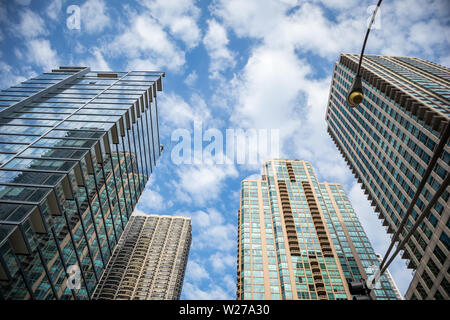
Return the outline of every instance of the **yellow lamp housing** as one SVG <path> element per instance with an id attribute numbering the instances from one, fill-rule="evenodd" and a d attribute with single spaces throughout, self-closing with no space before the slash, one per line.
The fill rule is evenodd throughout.
<path id="1" fill-rule="evenodd" d="M 355 107 L 361 103 L 363 99 L 364 96 L 362 87 L 361 76 L 357 75 L 354 80 L 347 97 L 347 100 L 351 107 Z"/>

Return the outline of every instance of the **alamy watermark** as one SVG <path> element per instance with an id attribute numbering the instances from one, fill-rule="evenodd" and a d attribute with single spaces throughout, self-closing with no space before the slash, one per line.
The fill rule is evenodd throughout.
<path id="1" fill-rule="evenodd" d="M 71 5 L 67 7 L 66 12 L 69 15 L 66 20 L 66 25 L 68 29 L 73 30 L 81 30 L 81 10 L 79 6 L 77 5 Z"/>
<path id="2" fill-rule="evenodd" d="M 174 164 L 201 164 L 205 163 L 224 164 L 246 164 L 255 165 L 270 158 L 279 158 L 280 150 L 280 129 L 249 129 L 229 128 L 222 131 L 216 128 L 211 128 L 204 130 L 202 121 L 194 121 L 193 128 L 193 132 L 185 128 L 179 128 L 173 131 L 171 137 L 171 142 L 176 143 L 171 152 L 171 159 Z"/>

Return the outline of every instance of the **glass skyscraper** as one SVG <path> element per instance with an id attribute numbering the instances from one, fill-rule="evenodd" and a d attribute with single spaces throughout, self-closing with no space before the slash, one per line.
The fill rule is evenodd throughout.
<path id="1" fill-rule="evenodd" d="M 256 180 L 244 180 L 241 184 L 241 200 L 239 214 L 237 284 L 237 299 L 245 300 L 254 299 L 280 300 L 289 299 L 323 300 L 352 299 L 347 282 L 370 277 L 379 265 L 377 257 L 359 221 L 341 184 L 318 182 L 310 162 L 295 160 L 272 160 L 265 163 L 262 179 Z M 383 275 L 380 282 L 371 294 L 373 299 L 389 299 L 396 300 L 396 295 L 387 277 Z"/>
<path id="2" fill-rule="evenodd" d="M 364 56 L 361 68 L 364 98 L 359 106 L 352 108 L 346 103 L 346 96 L 355 75 L 360 55 L 343 54 L 335 64 L 329 96 L 326 118 L 329 133 L 364 190 L 389 233 L 396 232 L 415 194 L 424 173 L 450 119 L 450 69 L 418 58 L 398 57 L 371 55 Z M 407 243 L 401 257 L 407 260 L 407 267 L 413 269 L 413 279 L 405 295 L 406 299 L 450 299 L 450 228 L 449 186 L 448 185 L 428 215 Z M 402 240 L 419 215 L 426 207 L 448 175 L 450 167 L 450 145 L 447 140 L 446 145 L 417 201 L 400 238 Z"/>
<path id="3" fill-rule="evenodd" d="M 103 299 L 126 300 L 130 299 L 143 300 L 176 300 L 180 298 L 192 235 L 191 218 L 175 216 L 152 215 L 133 213 L 119 241 L 93 295 L 93 299 Z"/>
<path id="4" fill-rule="evenodd" d="M 90 299 L 92 294 L 160 155 L 156 93 L 162 90 L 163 73 L 138 71 L 128 72 L 95 72 L 83 67 L 61 67 L 0 92 L 0 296 L 4 299 Z"/>

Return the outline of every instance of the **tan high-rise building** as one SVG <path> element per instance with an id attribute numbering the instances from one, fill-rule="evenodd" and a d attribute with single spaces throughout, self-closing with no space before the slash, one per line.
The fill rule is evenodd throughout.
<path id="1" fill-rule="evenodd" d="M 348 288 L 348 281 L 360 280 L 361 277 L 367 279 L 379 265 L 377 257 L 346 195 L 342 185 L 333 183 L 319 183 L 309 162 L 296 160 L 272 160 L 265 163 L 262 179 L 256 180 L 243 180 L 241 186 L 241 199 L 239 215 L 237 283 L 237 299 L 316 299 L 327 300 L 352 298 Z M 371 294 L 373 299 L 398 299 L 388 278 L 384 275 Z"/>
<path id="2" fill-rule="evenodd" d="M 94 293 L 93 299 L 116 299 L 159 300 L 174 300 L 180 297 L 192 236 L 191 231 L 191 222 L 190 218 L 174 216 L 166 216 L 139 214 L 133 214 L 130 219 L 118 244 L 104 272 Z"/>
<path id="3" fill-rule="evenodd" d="M 385 272 L 386 276 L 392 287 L 392 288 L 394 291 L 398 300 L 404 300 L 404 298 L 396 284 L 389 270 L 386 270 Z M 383 257 L 382 255 L 377 253 L 376 255 L 380 263 L 382 262 Z"/>

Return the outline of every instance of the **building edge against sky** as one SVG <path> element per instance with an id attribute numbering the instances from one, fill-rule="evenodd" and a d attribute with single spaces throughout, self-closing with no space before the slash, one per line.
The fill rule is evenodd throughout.
<path id="1" fill-rule="evenodd" d="M 450 119 L 450 69 L 418 58 L 364 55 L 361 71 L 364 91 L 364 101 L 355 108 L 348 107 L 346 96 L 356 72 L 359 56 L 352 54 L 342 54 L 339 61 L 335 63 L 326 115 L 329 133 L 338 148 L 371 202 L 387 230 L 391 234 L 395 233 L 419 185 L 420 181 Z M 414 273 L 412 281 L 405 295 L 406 299 L 450 299 L 450 293 L 450 228 L 449 186 L 407 243 L 401 255 Z M 408 220 L 407 229 L 413 225 L 419 213 L 423 211 L 450 172 L 450 146 L 447 142 Z M 405 230 L 400 236 L 400 241 L 406 234 Z"/>
<path id="2" fill-rule="evenodd" d="M 404 300 L 404 298 L 396 284 L 389 270 L 388 269 L 385 271 L 386 277 L 390 283 L 391 286 L 394 291 L 396 296 L 398 300 Z M 382 255 L 377 253 L 376 255 L 380 264 L 381 264 L 383 257 Z"/>
<path id="3" fill-rule="evenodd" d="M 352 299 L 346 282 L 369 277 L 380 263 L 341 185 L 332 183 L 318 183 L 310 162 L 297 160 L 272 160 L 265 163 L 262 178 L 258 180 L 243 180 L 241 184 L 241 200 L 238 215 L 237 299 L 243 300 L 252 299 Z M 387 277 L 383 274 L 380 284 L 372 291 L 372 298 L 381 299 L 398 299 Z"/>
<path id="4" fill-rule="evenodd" d="M 191 219 L 185 217 L 141 214 L 133 213 L 121 237 L 93 295 L 93 299 L 109 299 L 118 300 L 127 299 L 150 300 L 176 300 L 180 298 L 192 235 Z"/>
<path id="5" fill-rule="evenodd" d="M 82 67 L 61 67 L 0 92 L 0 293 L 3 299 L 89 299 L 114 249 L 160 155 L 160 149 L 156 92 L 162 90 L 162 78 L 164 74 L 160 72 L 98 72 Z M 72 288 L 67 287 L 68 279 L 73 278 L 69 268 L 79 266 L 79 277 Z"/>

